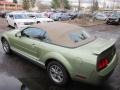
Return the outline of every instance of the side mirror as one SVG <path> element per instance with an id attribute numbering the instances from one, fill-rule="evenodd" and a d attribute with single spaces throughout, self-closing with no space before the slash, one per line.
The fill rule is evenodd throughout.
<path id="1" fill-rule="evenodd" d="M 15 37 L 20 37 L 21 39 L 22 34 L 21 36 L 21 32 L 19 32 L 15 34 Z"/>

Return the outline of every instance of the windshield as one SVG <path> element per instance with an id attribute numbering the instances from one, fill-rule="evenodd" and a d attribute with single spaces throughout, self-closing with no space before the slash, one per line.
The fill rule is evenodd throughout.
<path id="1" fill-rule="evenodd" d="M 42 18 L 42 15 L 40 14 L 36 14 L 37 19 L 38 18 Z"/>
<path id="2" fill-rule="evenodd" d="M 37 17 L 35 18 L 47 18 L 45 15 L 39 14 L 34 15 Z"/>
<path id="3" fill-rule="evenodd" d="M 28 16 L 24 14 L 18 14 L 14 15 L 15 19 L 28 19 L 30 17 L 26 17 Z"/>
<path id="4" fill-rule="evenodd" d="M 118 15 L 119 14 L 115 13 L 110 16 L 114 17 L 118 17 Z"/>

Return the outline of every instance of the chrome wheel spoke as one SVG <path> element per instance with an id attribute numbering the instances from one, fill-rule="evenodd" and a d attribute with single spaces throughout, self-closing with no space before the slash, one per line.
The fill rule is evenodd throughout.
<path id="1" fill-rule="evenodd" d="M 58 72 L 59 76 L 63 77 L 61 76 L 63 76 L 63 72 L 59 71 L 61 72 Z"/>
<path id="2" fill-rule="evenodd" d="M 64 79 L 62 77 L 58 75 L 57 77 L 59 81 L 62 81 Z"/>
<path id="3" fill-rule="evenodd" d="M 9 46 L 7 42 L 5 40 L 3 43 L 3 48 L 7 53 L 9 50 Z"/>
<path id="4" fill-rule="evenodd" d="M 50 68 L 50 75 L 51 77 L 54 81 L 59 83 L 63 81 L 63 73 L 59 66 L 55 65 L 52 65 Z"/>

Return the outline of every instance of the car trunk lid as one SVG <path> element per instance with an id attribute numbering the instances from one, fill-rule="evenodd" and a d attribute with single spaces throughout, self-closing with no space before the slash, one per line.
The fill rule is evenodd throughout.
<path id="1" fill-rule="evenodd" d="M 99 55 L 100 54 L 104 51 L 110 47 L 114 44 L 115 44 L 116 40 L 112 39 L 111 40 L 107 40 L 100 38 L 99 38 L 95 40 L 94 41 L 80 47 L 77 49 L 83 49 L 83 51 L 85 51 L 95 54 Z"/>
<path id="2" fill-rule="evenodd" d="M 86 54 L 90 53 L 88 54 L 95 56 L 93 55 L 97 56 L 96 61 L 97 72 L 98 71 L 99 71 L 105 68 L 106 66 L 107 68 L 107 66 L 111 61 L 115 54 L 116 50 L 115 49 L 115 45 L 114 45 L 116 40 L 112 39 L 111 40 L 107 40 L 99 38 L 100 39 L 96 39 L 96 40 L 81 47 L 79 47 L 79 51 L 80 49 L 83 53 L 88 52 Z"/>

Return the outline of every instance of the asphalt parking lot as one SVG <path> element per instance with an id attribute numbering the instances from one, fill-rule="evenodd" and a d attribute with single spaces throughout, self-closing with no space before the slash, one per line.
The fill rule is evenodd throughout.
<path id="1" fill-rule="evenodd" d="M 39 66 L 27 61 L 26 59 L 21 57 L 21 56 L 14 54 L 11 56 L 6 55 L 3 50 L 2 47 L 1 42 L 0 45 L 0 90 L 81 90 L 79 89 L 84 90 L 120 90 L 120 59 L 119 60 L 118 64 L 115 70 L 109 79 L 105 82 L 99 86 L 93 86 L 85 84 L 78 82 L 71 82 L 65 87 L 58 87 L 53 84 L 50 82 L 46 73 L 45 70 L 40 67 Z M 84 27 L 90 30 L 87 31 L 89 32 L 93 35 L 97 35 L 96 36 L 108 39 L 116 39 L 116 46 L 119 57 L 120 58 L 120 25 L 111 25 L 101 24 L 103 25 L 99 25 L 88 27 Z M 3 32 L 11 30 L 12 28 L 7 27 L 7 24 L 5 20 L 0 18 L 0 37 Z"/>

